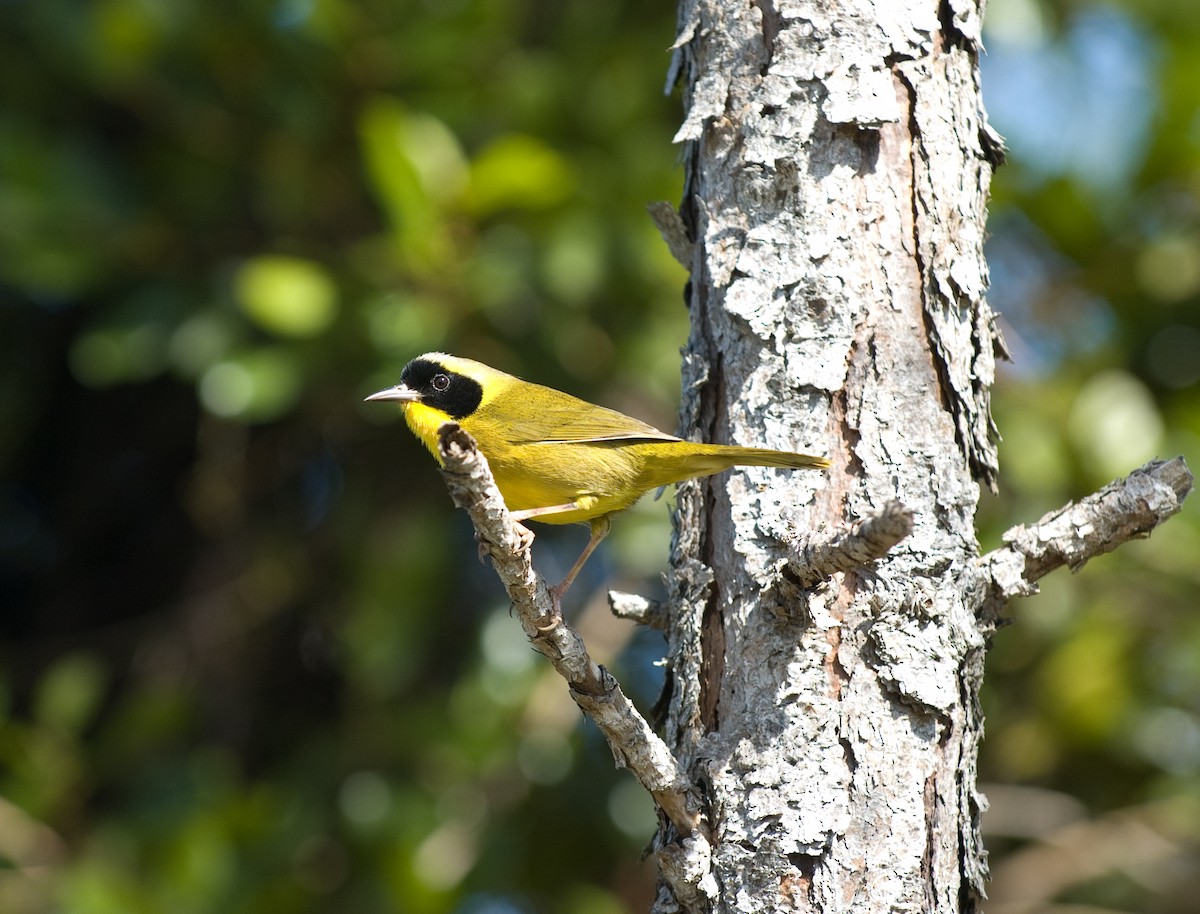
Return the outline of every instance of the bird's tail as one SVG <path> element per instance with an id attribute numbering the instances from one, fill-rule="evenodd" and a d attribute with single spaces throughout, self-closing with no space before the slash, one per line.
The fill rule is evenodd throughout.
<path id="1" fill-rule="evenodd" d="M 826 458 L 811 455 L 757 448 L 688 442 L 680 442 L 677 449 L 653 455 L 647 462 L 642 483 L 647 489 L 678 482 L 691 478 L 712 475 L 737 466 L 764 466 L 769 467 L 822 469 L 830 465 Z"/>
<path id="2" fill-rule="evenodd" d="M 720 445 L 706 445 L 695 454 L 699 459 L 711 461 L 715 472 L 735 466 L 761 466 L 787 468 L 802 468 L 821 469 L 830 467 L 830 462 L 827 458 L 805 454 L 747 447 Z"/>

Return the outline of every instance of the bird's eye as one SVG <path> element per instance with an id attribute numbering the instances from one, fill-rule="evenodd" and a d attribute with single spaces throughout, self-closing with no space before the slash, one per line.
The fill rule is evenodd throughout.
<path id="1" fill-rule="evenodd" d="M 441 392 L 447 390 L 450 385 L 450 379 L 448 375 L 443 373 L 435 374 L 431 380 L 431 386 L 437 391 Z"/>

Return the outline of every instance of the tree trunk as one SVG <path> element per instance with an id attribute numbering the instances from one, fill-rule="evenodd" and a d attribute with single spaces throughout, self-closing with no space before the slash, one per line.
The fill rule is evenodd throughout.
<path id="1" fill-rule="evenodd" d="M 987 190 L 1001 148 L 981 108 L 978 63 L 981 5 L 968 0 L 863 0 L 842 4 L 780 0 L 682 0 L 674 78 L 685 83 L 685 189 L 681 215 L 691 246 L 691 334 L 684 360 L 683 428 L 697 439 L 825 453 L 834 461 L 829 475 L 748 468 L 681 487 L 671 581 L 669 745 L 699 787 L 712 845 L 711 873 L 687 899 L 664 883 L 655 910 L 971 911 L 982 897 L 987 865 L 977 832 L 983 801 L 976 789 L 976 754 L 982 726 L 977 700 L 989 623 L 978 614 L 985 598 L 973 521 L 981 481 L 991 486 L 997 467 L 988 405 L 997 335 L 984 296 L 987 274 L 982 252 Z M 885 559 L 806 589 L 788 577 L 781 541 L 791 532 L 854 519 L 896 498 L 914 512 L 915 532 Z M 659 847 L 675 837 L 667 825 Z"/>

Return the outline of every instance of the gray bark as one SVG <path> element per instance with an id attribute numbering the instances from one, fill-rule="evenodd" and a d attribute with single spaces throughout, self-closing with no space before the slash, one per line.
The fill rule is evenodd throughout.
<path id="1" fill-rule="evenodd" d="M 709 907 L 719 911 L 967 911 L 982 897 L 986 866 L 977 828 L 984 802 L 975 789 L 976 751 L 982 728 L 977 701 L 988 625 L 976 617 L 984 598 L 973 521 L 980 481 L 991 486 L 997 468 L 988 403 L 998 337 L 983 295 L 988 281 L 982 250 L 987 189 L 1000 144 L 983 117 L 978 76 L 980 6 L 972 2 L 742 2 L 683 2 L 675 71 L 685 86 L 685 193 L 680 215 L 692 246 L 672 245 L 690 255 L 692 330 L 684 361 L 683 431 L 695 438 L 830 454 L 835 466 L 827 476 L 750 468 L 682 487 L 670 585 L 670 708 L 666 738 L 700 790 L 711 839 L 709 878 L 679 886 L 669 855 L 657 910 Z M 877 512 L 896 499 L 915 515 L 913 534 L 873 567 L 841 572 L 815 588 L 787 587 L 788 535 Z M 668 850 L 674 833 L 667 827 L 659 839 Z"/>

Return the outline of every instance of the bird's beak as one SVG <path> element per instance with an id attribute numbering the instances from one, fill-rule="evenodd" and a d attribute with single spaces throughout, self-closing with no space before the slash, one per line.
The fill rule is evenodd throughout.
<path id="1" fill-rule="evenodd" d="M 403 403 L 419 402 L 421 398 L 419 393 L 403 384 L 399 384 L 374 393 L 365 398 L 365 401 L 395 401 Z"/>

